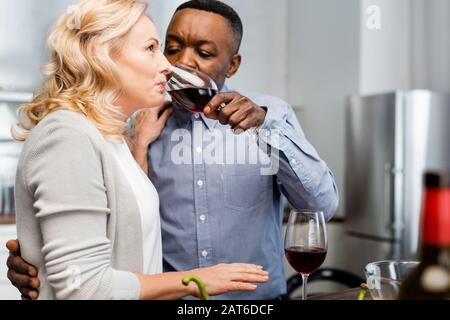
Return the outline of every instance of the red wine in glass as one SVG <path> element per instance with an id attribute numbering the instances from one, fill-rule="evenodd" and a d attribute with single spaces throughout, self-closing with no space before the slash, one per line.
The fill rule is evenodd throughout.
<path id="1" fill-rule="evenodd" d="M 290 212 L 288 223 L 286 227 L 284 246 L 286 259 L 296 272 L 302 276 L 303 284 L 302 299 L 307 300 L 307 284 L 308 276 L 319 268 L 325 260 L 327 252 L 327 231 L 326 224 L 323 212 L 312 210 L 298 210 L 294 209 Z"/>
<path id="2" fill-rule="evenodd" d="M 314 248 L 294 247 L 290 247 L 285 250 L 285 254 L 287 259 L 289 263 L 297 273 L 309 275 L 317 270 L 322 264 L 326 258 L 327 250 L 323 248 Z"/>
<path id="3" fill-rule="evenodd" d="M 212 98 L 217 94 L 217 90 L 208 88 L 184 88 L 168 91 L 168 92 L 172 98 L 172 103 L 178 107 L 186 108 L 189 111 L 198 113 L 203 111 L 203 109 Z"/>
<path id="4" fill-rule="evenodd" d="M 172 97 L 172 101 L 175 106 L 186 109 L 192 112 L 202 112 L 207 103 L 217 94 L 218 88 L 215 82 L 207 75 L 195 69 L 180 65 L 175 65 L 171 67 L 171 72 L 168 76 L 166 88 L 168 94 Z"/>

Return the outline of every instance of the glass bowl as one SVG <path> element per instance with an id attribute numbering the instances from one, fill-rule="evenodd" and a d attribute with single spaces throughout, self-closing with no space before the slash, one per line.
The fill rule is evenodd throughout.
<path id="1" fill-rule="evenodd" d="M 384 261 L 373 262 L 366 265 L 364 269 L 368 288 L 372 299 L 377 300 L 394 300 L 398 298 L 400 287 L 402 283 L 414 269 L 418 266 L 419 262 L 417 261 L 403 261 L 388 260 Z"/>

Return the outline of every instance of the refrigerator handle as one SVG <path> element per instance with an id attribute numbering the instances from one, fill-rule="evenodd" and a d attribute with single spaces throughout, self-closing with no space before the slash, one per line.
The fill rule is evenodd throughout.
<path id="1" fill-rule="evenodd" d="M 392 167 L 391 163 L 385 163 L 384 168 L 384 183 L 383 206 L 383 217 L 385 226 L 388 230 L 392 230 L 393 226 L 394 219 L 392 209 L 392 203 L 391 199 L 392 193 Z"/>
<path id="2" fill-rule="evenodd" d="M 396 201 L 398 200 L 395 187 L 397 178 L 401 178 L 403 174 L 403 170 L 392 166 L 391 163 L 385 163 L 384 178 L 384 201 L 383 205 L 384 215 L 384 222 L 387 229 L 391 232 L 394 239 L 396 240 L 400 240 L 401 235 L 403 228 L 403 222 L 402 217 L 398 215 L 399 210 L 396 207 Z M 399 252 L 394 252 L 393 255 L 395 256 L 399 255 Z"/>

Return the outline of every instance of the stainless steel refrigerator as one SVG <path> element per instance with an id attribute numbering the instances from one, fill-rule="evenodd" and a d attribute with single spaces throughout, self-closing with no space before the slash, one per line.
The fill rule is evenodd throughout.
<path id="1" fill-rule="evenodd" d="M 413 259 L 417 257 L 419 241 L 420 216 L 422 199 L 422 178 L 424 171 L 450 168 L 450 95 L 421 90 L 391 92 L 384 94 L 351 98 L 347 109 L 346 174 L 346 238 L 348 269 L 361 274 L 362 268 L 367 262 L 388 259 Z"/>

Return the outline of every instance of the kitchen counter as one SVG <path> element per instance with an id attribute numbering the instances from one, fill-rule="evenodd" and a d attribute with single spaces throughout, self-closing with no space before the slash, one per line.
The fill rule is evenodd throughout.
<path id="1" fill-rule="evenodd" d="M 350 289 L 334 293 L 324 294 L 320 294 L 312 295 L 307 299 L 311 300 L 357 300 L 357 298 L 360 288 L 352 288 L 354 289 Z M 364 300 L 372 300 L 369 293 L 367 292 Z"/>
<path id="2" fill-rule="evenodd" d="M 16 223 L 14 215 L 1 215 L 0 218 L 0 225 L 12 225 Z"/>

